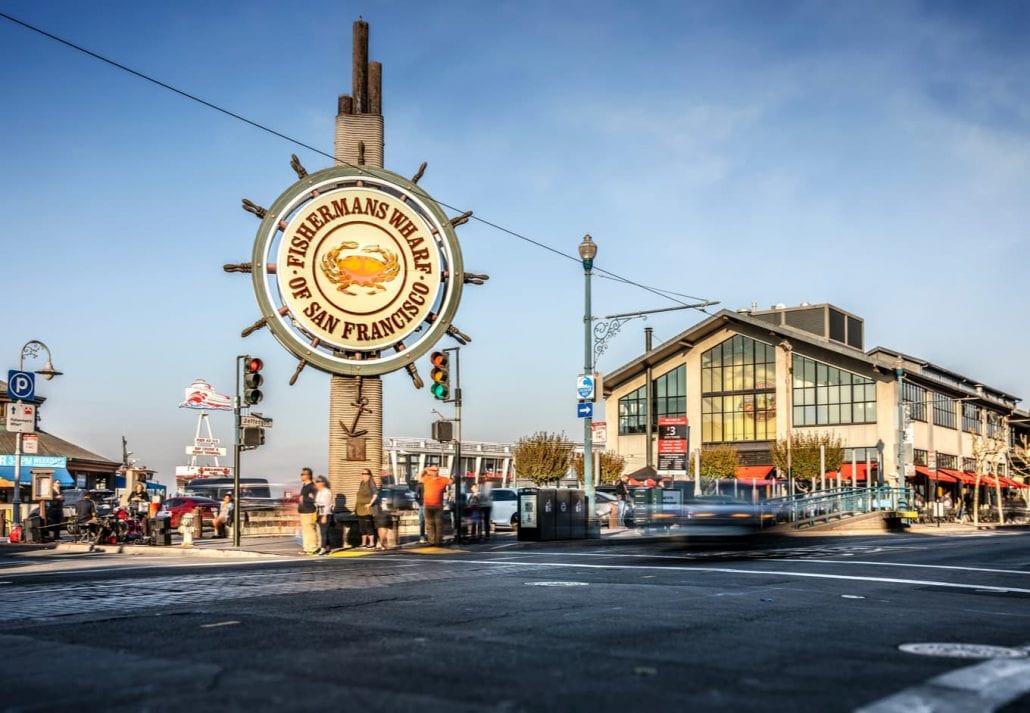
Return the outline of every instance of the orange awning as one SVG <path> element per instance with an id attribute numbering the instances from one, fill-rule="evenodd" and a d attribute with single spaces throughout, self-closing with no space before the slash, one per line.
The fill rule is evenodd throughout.
<path id="1" fill-rule="evenodd" d="M 929 479 L 941 482 L 959 482 L 959 479 L 940 470 L 932 471 L 928 468 L 924 466 L 916 466 L 915 468 L 917 475 L 921 475 Z"/>
<path id="2" fill-rule="evenodd" d="M 855 481 L 867 481 L 867 470 L 875 469 L 876 465 L 871 462 L 868 467 L 866 463 L 863 462 L 855 464 Z M 851 463 L 843 463 L 839 471 L 841 480 L 851 480 L 852 468 Z M 826 477 L 837 479 L 837 473 L 835 472 L 828 472 Z"/>
<path id="3" fill-rule="evenodd" d="M 736 466 L 735 477 L 739 480 L 751 482 L 752 481 L 758 481 L 757 484 L 765 484 L 765 480 L 775 467 L 767 464 L 762 466 Z"/>
<path id="4" fill-rule="evenodd" d="M 975 484 L 976 480 L 974 475 L 962 471 L 940 468 L 938 472 L 949 476 L 959 482 L 967 484 Z"/>

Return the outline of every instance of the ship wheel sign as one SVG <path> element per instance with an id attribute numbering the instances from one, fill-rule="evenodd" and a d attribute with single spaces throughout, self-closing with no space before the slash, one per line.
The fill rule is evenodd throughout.
<path id="1" fill-rule="evenodd" d="M 471 211 L 449 220 L 435 201 L 416 185 L 425 169 L 425 163 L 411 181 L 387 170 L 347 166 L 330 168 L 309 175 L 294 155 L 292 165 L 299 178 L 267 210 L 244 198 L 243 208 L 261 218 L 250 263 L 224 265 L 226 272 L 250 272 L 262 318 L 242 332 L 244 337 L 267 325 L 279 343 L 300 360 L 290 384 L 307 364 L 334 375 L 374 376 L 406 368 L 418 389 L 423 385 L 413 363 L 446 333 L 464 345 L 470 338 L 452 325 L 465 284 L 481 284 L 489 277 L 464 272 L 461 252 L 454 228 L 469 220 Z"/>

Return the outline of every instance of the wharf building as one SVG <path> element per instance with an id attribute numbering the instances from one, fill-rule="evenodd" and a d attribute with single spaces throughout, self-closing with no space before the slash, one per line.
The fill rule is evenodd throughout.
<path id="1" fill-rule="evenodd" d="M 626 458 L 626 471 L 654 468 L 659 417 L 688 417 L 690 450 L 728 443 L 739 452 L 738 478 L 773 478 L 773 445 L 790 433 L 823 432 L 839 436 L 845 447 L 843 477 L 850 481 L 853 462 L 856 480 L 896 486 L 904 478 L 966 484 L 973 469 L 975 437 L 1006 439 L 1010 447 L 1022 435 L 1030 434 L 1030 414 L 1018 407 L 1019 399 L 972 376 L 962 375 L 924 359 L 882 347 L 864 350 L 865 324 L 860 317 L 829 304 L 776 305 L 768 310 L 723 310 L 607 374 L 603 380 L 609 447 Z M 1007 487 L 1022 485 L 1006 458 L 996 469 Z M 898 441 L 903 438 L 907 442 L 899 477 Z"/>

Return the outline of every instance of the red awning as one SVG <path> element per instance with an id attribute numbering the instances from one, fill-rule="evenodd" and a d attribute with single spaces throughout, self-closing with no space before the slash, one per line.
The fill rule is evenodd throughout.
<path id="1" fill-rule="evenodd" d="M 928 467 L 916 465 L 915 469 L 917 474 L 939 482 L 959 482 L 959 479 L 940 470 L 932 471 Z"/>
<path id="2" fill-rule="evenodd" d="M 976 480 L 974 475 L 962 471 L 941 468 L 937 471 L 946 475 L 962 483 L 969 484 L 975 484 Z"/>
<path id="3" fill-rule="evenodd" d="M 737 466 L 735 474 L 736 479 L 744 482 L 749 485 L 767 485 L 766 479 L 773 470 L 775 466 L 767 465 L 761 466 Z"/>
<path id="4" fill-rule="evenodd" d="M 867 470 L 875 469 L 876 465 L 871 463 L 867 466 L 863 461 L 862 463 L 856 463 L 855 472 L 855 481 L 867 481 Z M 852 468 L 851 463 L 843 463 L 839 471 L 840 480 L 851 481 Z M 836 479 L 838 476 L 837 472 L 827 472 L 826 477 Z"/>

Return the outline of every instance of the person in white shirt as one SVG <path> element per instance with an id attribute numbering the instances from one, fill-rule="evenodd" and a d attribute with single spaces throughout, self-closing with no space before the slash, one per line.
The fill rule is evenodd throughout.
<path id="1" fill-rule="evenodd" d="M 320 532 L 320 546 L 316 553 L 318 555 L 328 555 L 330 551 L 329 544 L 329 529 L 332 521 L 333 495 L 326 476 L 320 475 L 316 480 L 315 508 Z"/>

